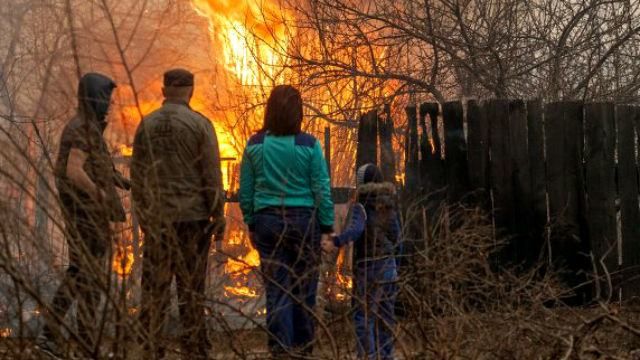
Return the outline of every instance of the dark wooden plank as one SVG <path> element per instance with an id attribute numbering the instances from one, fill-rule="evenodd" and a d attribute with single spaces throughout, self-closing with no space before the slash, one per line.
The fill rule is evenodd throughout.
<path id="1" fill-rule="evenodd" d="M 476 100 L 470 100 L 467 106 L 468 155 L 469 177 L 472 190 L 482 192 L 488 195 L 489 185 L 488 169 L 489 161 L 489 129 L 488 122 L 485 111 Z"/>
<path id="2" fill-rule="evenodd" d="M 527 101 L 528 148 L 529 162 L 531 203 L 532 219 L 532 235 L 530 251 L 539 260 L 544 252 L 544 237 L 547 220 L 546 187 L 545 179 L 546 175 L 544 149 L 543 106 L 540 100 Z"/>
<path id="3" fill-rule="evenodd" d="M 427 112 L 429 116 L 430 138 L 432 142 L 432 147 L 435 158 L 441 159 L 443 158 L 442 151 L 442 143 L 441 141 L 442 137 L 439 130 L 438 122 L 439 108 L 437 103 L 427 103 L 422 105 L 427 105 Z"/>
<path id="4" fill-rule="evenodd" d="M 414 194 L 414 197 L 420 191 L 419 186 L 419 154 L 418 133 L 417 110 L 416 106 L 408 106 L 405 110 L 407 115 L 408 125 L 405 148 L 405 192 L 409 194 Z"/>
<path id="5" fill-rule="evenodd" d="M 327 168 L 330 178 L 331 176 L 331 130 L 329 126 L 326 126 L 324 132 L 324 147 L 325 159 L 327 166 Z"/>
<path id="6" fill-rule="evenodd" d="M 508 111 L 509 113 L 509 102 L 505 100 L 491 100 L 487 109 L 487 118 L 489 119 L 490 133 L 490 179 L 492 186 L 494 205 L 493 211 L 496 228 L 498 235 L 515 228 L 513 214 L 514 205 L 513 188 L 513 168 L 510 153 L 509 126 Z"/>
<path id="7" fill-rule="evenodd" d="M 441 153 L 440 136 L 438 132 L 438 120 L 439 108 L 437 103 L 424 103 L 420 105 L 420 115 L 422 132 L 421 145 L 421 165 L 422 183 L 426 193 L 431 195 L 432 201 L 440 201 L 442 197 L 438 194 L 433 194 L 446 186 L 446 182 L 443 161 Z"/>
<path id="8" fill-rule="evenodd" d="M 548 103 L 545 108 L 545 114 L 544 131 L 546 138 L 546 159 L 547 189 L 549 200 L 549 208 L 551 220 L 554 224 L 561 215 L 563 210 L 566 206 L 564 180 L 563 182 L 565 155 L 564 154 L 564 116 L 562 103 Z"/>
<path id="9" fill-rule="evenodd" d="M 579 222 L 580 204 L 578 184 L 581 176 L 582 158 L 582 148 L 579 139 L 583 136 L 581 132 L 581 119 L 576 108 L 577 104 L 569 102 L 547 104 L 545 116 L 545 133 L 547 150 L 546 154 L 547 164 L 547 188 L 549 196 L 549 205 L 552 224 L 552 239 L 556 242 L 569 242 L 580 236 Z"/>
<path id="10" fill-rule="evenodd" d="M 583 111 L 582 104 L 577 102 L 563 102 L 547 104 L 545 111 L 544 129 L 546 141 L 547 179 L 547 188 L 549 200 L 550 232 L 550 245 L 549 250 L 553 263 L 557 268 L 566 270 L 563 277 L 568 286 L 575 287 L 586 282 L 586 277 L 583 272 L 589 269 L 589 258 L 584 255 L 588 249 L 585 239 L 584 217 L 583 150 Z M 587 302 L 590 295 L 588 288 L 584 287 L 577 290 L 575 296 L 564 300 L 576 304 Z"/>
<path id="11" fill-rule="evenodd" d="M 433 111 L 434 106 L 436 115 L 438 111 L 438 105 L 433 103 L 421 103 L 418 109 L 418 125 L 420 129 L 420 135 L 419 139 L 420 145 L 420 162 L 421 186 L 426 194 L 433 191 L 433 187 L 431 183 L 431 179 L 433 176 L 431 169 L 435 155 L 432 150 L 430 138 L 430 132 L 427 127 L 428 117 L 429 113 Z"/>
<path id="12" fill-rule="evenodd" d="M 640 191 L 637 179 L 637 170 L 638 162 L 636 152 L 636 127 L 634 122 L 639 114 L 637 107 L 625 105 L 616 107 L 617 150 L 618 154 L 618 192 L 620 203 L 621 227 L 622 281 L 621 285 L 623 296 L 628 299 L 633 296 L 640 296 L 640 269 L 640 214 L 638 196 Z"/>
<path id="13" fill-rule="evenodd" d="M 520 100 L 514 100 L 509 102 L 509 147 L 512 161 L 513 171 L 513 190 L 514 206 L 513 210 L 514 226 L 511 233 L 515 236 L 511 239 L 514 257 L 513 261 L 517 264 L 522 264 L 527 266 L 532 263 L 535 257 L 531 239 L 533 235 L 532 222 L 532 205 L 531 182 L 528 147 L 528 134 L 526 109 L 524 101 Z"/>
<path id="14" fill-rule="evenodd" d="M 391 112 L 389 104 L 385 105 L 384 117 L 379 117 L 378 125 L 380 144 L 380 166 L 384 179 L 387 181 L 395 183 L 395 161 L 392 144 L 392 138 L 394 130 L 393 120 L 391 117 Z"/>
<path id="15" fill-rule="evenodd" d="M 585 146 L 586 186 L 588 198 L 587 209 L 589 240 L 597 264 L 599 264 L 602 258 L 605 268 L 599 268 L 599 275 L 604 275 L 605 271 L 611 273 L 617 270 L 618 245 L 617 240 L 615 199 L 616 195 L 615 184 L 615 168 L 614 149 L 615 145 L 614 108 L 612 104 L 604 103 L 586 104 L 585 111 L 585 128 L 586 142 Z M 602 296 L 607 296 L 607 281 L 601 281 Z"/>
<path id="16" fill-rule="evenodd" d="M 467 147 L 464 134 L 463 113 L 462 103 L 458 102 L 448 102 L 443 105 L 443 116 L 445 135 L 445 163 L 447 186 L 447 198 L 450 204 L 460 202 L 463 198 L 470 190 L 467 159 Z"/>
<path id="17" fill-rule="evenodd" d="M 361 117 L 359 124 L 357 153 L 356 156 L 356 170 L 361 166 L 368 163 L 377 164 L 377 137 L 378 133 L 377 126 L 377 113 L 375 110 L 369 112 Z"/>

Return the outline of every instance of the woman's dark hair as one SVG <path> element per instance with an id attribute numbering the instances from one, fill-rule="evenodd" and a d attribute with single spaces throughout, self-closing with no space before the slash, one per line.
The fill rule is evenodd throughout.
<path id="1" fill-rule="evenodd" d="M 301 132 L 301 127 L 303 111 L 301 94 L 297 89 L 290 85 L 278 85 L 272 90 L 268 100 L 264 118 L 264 122 L 262 131 L 267 131 L 272 134 L 280 136 L 297 134 Z"/>

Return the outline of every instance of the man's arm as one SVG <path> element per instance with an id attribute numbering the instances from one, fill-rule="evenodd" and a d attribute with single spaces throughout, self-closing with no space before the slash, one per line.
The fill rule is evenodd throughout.
<path id="1" fill-rule="evenodd" d="M 145 191 L 149 191 L 145 185 L 146 179 L 150 175 L 148 170 L 150 160 L 148 154 L 148 141 L 145 135 L 144 126 L 144 119 L 138 126 L 134 138 L 133 151 L 130 168 L 131 184 L 131 192 L 134 205 L 134 211 L 141 224 L 147 224 L 144 217 L 144 211 L 149 208 L 150 203 L 147 199 L 148 197 Z"/>
<path id="2" fill-rule="evenodd" d="M 101 198 L 104 198 L 104 191 L 99 189 L 84 170 L 84 165 L 88 157 L 88 154 L 79 148 L 71 148 L 67 161 L 66 176 L 75 186 L 84 191 L 96 201 L 101 201 Z"/>

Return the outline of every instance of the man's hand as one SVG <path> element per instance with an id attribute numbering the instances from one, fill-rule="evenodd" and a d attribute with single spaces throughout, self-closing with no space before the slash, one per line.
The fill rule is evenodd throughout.
<path id="1" fill-rule="evenodd" d="M 88 194 L 95 201 L 101 203 L 106 197 L 105 192 L 101 189 L 99 189 L 84 170 L 84 165 L 88 157 L 88 154 L 81 150 L 73 147 L 70 151 L 67 162 L 66 175 L 69 180 L 76 186 Z"/>
<path id="2" fill-rule="evenodd" d="M 333 234 L 323 234 L 321 240 L 321 246 L 323 251 L 329 253 L 331 253 L 337 250 L 337 248 L 333 240 Z"/>

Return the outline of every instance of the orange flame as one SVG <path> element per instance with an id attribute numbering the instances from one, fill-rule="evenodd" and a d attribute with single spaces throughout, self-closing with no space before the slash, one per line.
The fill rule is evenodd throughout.
<path id="1" fill-rule="evenodd" d="M 133 147 L 125 144 L 120 144 L 119 147 L 119 154 L 125 157 L 131 157 L 133 154 Z"/>
<path id="2" fill-rule="evenodd" d="M 133 267 L 134 262 L 133 245 L 123 245 L 119 244 L 116 248 L 112 265 L 115 272 L 121 277 L 125 277 L 131 274 Z"/>
<path id="3" fill-rule="evenodd" d="M 353 281 L 352 276 L 346 275 L 348 267 L 348 259 L 346 259 L 346 248 L 342 248 L 339 253 L 338 258 L 336 264 L 336 279 L 335 288 L 332 292 L 336 300 L 341 301 L 347 300 L 350 293 L 353 287 Z"/>
<path id="4" fill-rule="evenodd" d="M 283 61 L 281 54 L 286 48 L 290 40 L 290 35 L 286 23 L 292 20 L 291 16 L 276 3 L 268 1 L 242 0 L 235 1 L 221 0 L 192 0 L 192 5 L 196 12 L 208 20 L 210 34 L 222 47 L 225 70 L 234 75 L 241 85 L 268 86 L 279 77 L 278 70 Z M 255 89 L 258 96 L 262 89 Z"/>
<path id="5" fill-rule="evenodd" d="M 260 265 L 260 260 L 258 251 L 251 246 L 247 240 L 246 234 L 238 229 L 235 229 L 229 232 L 227 243 L 230 246 L 241 246 L 249 251 L 244 255 L 235 257 L 230 257 L 225 265 L 224 271 L 232 283 L 224 286 L 225 293 L 226 297 L 231 295 L 249 298 L 254 298 L 258 296 L 257 290 L 247 286 L 247 277 L 254 269 Z"/>

